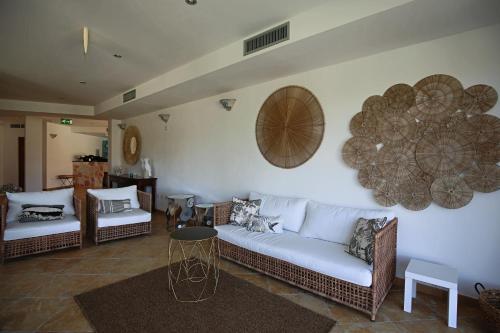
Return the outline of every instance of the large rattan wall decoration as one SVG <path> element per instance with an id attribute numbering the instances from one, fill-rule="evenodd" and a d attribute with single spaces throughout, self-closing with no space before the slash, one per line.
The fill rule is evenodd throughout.
<path id="1" fill-rule="evenodd" d="M 324 115 L 320 104 L 314 95 L 307 89 L 296 86 L 287 86 L 276 91 L 267 98 L 260 109 L 256 123 L 256 140 L 261 153 L 267 161 L 275 166 L 288 169 L 300 166 L 312 157 L 321 144 L 324 131 Z"/>
<path id="2" fill-rule="evenodd" d="M 409 210 L 421 210 L 426 208 L 433 202 L 445 208 L 456 209 L 466 205 L 473 199 L 473 191 L 488 193 L 500 190 L 500 119 L 493 115 L 485 114 L 497 104 L 498 94 L 493 87 L 481 84 L 464 89 L 460 81 L 450 75 L 438 74 L 423 78 L 412 87 L 406 84 L 397 84 L 386 90 L 383 96 L 369 96 L 362 105 L 362 110 L 352 118 L 349 127 L 353 136 L 344 145 L 342 151 L 343 159 L 348 166 L 359 170 L 358 179 L 362 186 L 373 191 L 376 202 L 383 206 L 392 206 L 399 203 Z"/>

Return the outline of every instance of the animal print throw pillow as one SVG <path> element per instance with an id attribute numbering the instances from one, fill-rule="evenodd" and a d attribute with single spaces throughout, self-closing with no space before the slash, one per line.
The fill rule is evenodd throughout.
<path id="1" fill-rule="evenodd" d="M 250 216 L 258 214 L 261 203 L 261 199 L 257 200 L 247 201 L 239 199 L 234 196 L 232 208 L 230 216 L 230 224 L 241 226 L 246 226 L 249 220 Z"/>
<path id="2" fill-rule="evenodd" d="M 283 233 L 283 221 L 280 216 L 271 216 L 255 215 L 251 215 L 248 223 L 246 227 L 248 231 L 256 232 L 271 233 Z"/>
<path id="3" fill-rule="evenodd" d="M 374 234 L 378 231 L 382 229 L 387 223 L 387 219 L 385 216 L 384 218 L 368 219 L 363 218 L 359 218 L 356 224 L 355 230 L 348 246 L 348 250 L 346 252 L 365 261 L 371 265 L 373 261 L 373 244 Z"/>
<path id="4" fill-rule="evenodd" d="M 22 204 L 22 212 L 19 216 L 19 223 L 40 222 L 64 219 L 64 215 L 63 211 L 64 205 L 44 205 Z"/>

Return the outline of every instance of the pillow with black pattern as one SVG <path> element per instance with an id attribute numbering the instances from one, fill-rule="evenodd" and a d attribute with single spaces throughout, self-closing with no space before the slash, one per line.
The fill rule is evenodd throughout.
<path id="1" fill-rule="evenodd" d="M 233 203 L 230 216 L 230 224 L 240 226 L 246 226 L 248 222 L 251 215 L 257 215 L 259 211 L 261 203 L 261 199 L 249 201 L 239 199 L 235 197 L 233 199 Z"/>
<path id="2" fill-rule="evenodd" d="M 58 220 L 64 219 L 64 212 L 63 214 L 64 205 L 42 205 L 26 204 L 22 204 L 22 211 L 18 218 L 19 223 L 40 222 Z"/>
<path id="3" fill-rule="evenodd" d="M 283 233 L 283 219 L 279 216 L 251 215 L 247 224 L 246 229 L 253 232 L 274 233 Z"/>
<path id="4" fill-rule="evenodd" d="M 373 244 L 374 234 L 383 228 L 387 223 L 387 217 L 382 218 L 370 219 L 359 218 L 356 224 L 355 230 L 349 244 L 346 252 L 352 255 L 365 261 L 371 265 L 373 261 Z"/>
<path id="5" fill-rule="evenodd" d="M 129 199 L 124 199 L 120 200 L 99 200 L 99 213 L 104 214 L 115 213 L 132 210 L 131 209 L 131 200 Z"/>

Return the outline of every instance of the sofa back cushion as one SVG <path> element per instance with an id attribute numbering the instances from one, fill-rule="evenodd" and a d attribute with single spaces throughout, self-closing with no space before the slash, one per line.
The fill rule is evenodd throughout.
<path id="1" fill-rule="evenodd" d="M 130 199 L 130 204 L 131 208 L 135 209 L 140 207 L 137 194 L 137 185 L 132 185 L 132 186 L 116 188 L 102 189 L 88 189 L 87 192 L 91 194 L 100 200 L 121 200 Z"/>
<path id="2" fill-rule="evenodd" d="M 395 217 L 394 213 L 388 210 L 372 209 L 363 209 L 346 207 L 342 207 L 310 201 L 307 205 L 305 221 L 300 230 L 299 235 L 303 237 L 320 239 L 322 240 L 344 244 L 348 245 L 353 234 L 356 223 L 359 218 L 373 219 L 387 217 L 388 222 Z"/>
<path id="3" fill-rule="evenodd" d="M 50 191 L 32 192 L 7 193 L 8 203 L 7 223 L 18 221 L 19 216 L 22 212 L 22 204 L 41 205 L 64 205 L 63 211 L 65 215 L 75 215 L 75 212 L 73 204 L 73 188 L 69 188 L 67 189 L 56 190 Z"/>
<path id="4" fill-rule="evenodd" d="M 249 199 L 254 200 L 260 199 L 262 200 L 259 213 L 260 215 L 273 216 L 280 216 L 283 220 L 283 229 L 295 232 L 299 232 L 299 231 L 304 221 L 308 199 L 292 198 L 263 194 L 256 192 L 251 192 Z"/>

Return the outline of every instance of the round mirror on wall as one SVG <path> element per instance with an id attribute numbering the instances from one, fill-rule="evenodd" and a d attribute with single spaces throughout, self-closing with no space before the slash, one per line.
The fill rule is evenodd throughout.
<path id="1" fill-rule="evenodd" d="M 136 126 L 129 126 L 125 131 L 123 141 L 123 149 L 124 159 L 127 164 L 131 165 L 135 165 L 140 158 L 141 148 L 141 138 L 139 130 Z"/>

